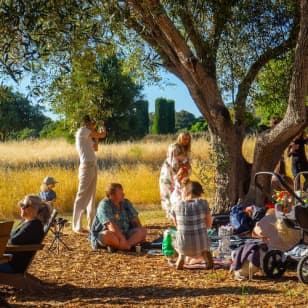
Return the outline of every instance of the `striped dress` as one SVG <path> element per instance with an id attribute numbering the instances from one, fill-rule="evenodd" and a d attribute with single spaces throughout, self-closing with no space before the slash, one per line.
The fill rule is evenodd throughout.
<path id="1" fill-rule="evenodd" d="M 205 221 L 206 215 L 210 215 L 208 204 L 206 200 L 201 199 L 197 198 L 198 199 L 194 199 L 183 201 L 173 208 L 173 215 L 176 220 L 177 230 L 176 239 L 176 243 L 175 245 L 178 253 L 187 256 L 196 256 L 201 255 L 203 251 L 210 250 L 210 242 L 207 233 L 207 229 Z"/>

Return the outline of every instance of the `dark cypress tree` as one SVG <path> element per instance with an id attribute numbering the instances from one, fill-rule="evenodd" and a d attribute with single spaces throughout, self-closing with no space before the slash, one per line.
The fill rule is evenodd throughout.
<path id="1" fill-rule="evenodd" d="M 138 137 L 142 137 L 148 134 L 149 122 L 148 105 L 148 101 L 142 100 L 140 100 L 135 103 L 136 109 L 136 133 Z"/>
<path id="2" fill-rule="evenodd" d="M 162 98 L 157 98 L 155 101 L 155 113 L 153 127 L 153 133 L 156 134 L 166 134 L 168 133 L 167 124 L 167 120 L 166 99 Z"/>
<path id="3" fill-rule="evenodd" d="M 153 124 L 153 128 L 152 130 L 154 134 L 163 134 L 174 133 L 175 129 L 175 102 L 172 100 L 168 100 L 164 98 L 157 98 L 155 101 L 155 112 Z"/>
<path id="4" fill-rule="evenodd" d="M 172 133 L 172 135 L 175 131 L 175 101 L 173 100 L 167 100 L 167 117 L 168 133 Z"/>

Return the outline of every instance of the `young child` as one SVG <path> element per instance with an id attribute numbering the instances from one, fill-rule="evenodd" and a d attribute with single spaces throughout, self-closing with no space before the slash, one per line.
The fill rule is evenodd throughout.
<path id="1" fill-rule="evenodd" d="M 43 182 L 40 187 L 41 192 L 40 190 L 39 197 L 44 201 L 42 202 L 48 205 L 53 206 L 55 201 L 56 201 L 56 192 L 52 189 L 54 188 L 56 183 L 58 183 L 53 177 L 47 176 L 43 181 Z"/>
<path id="2" fill-rule="evenodd" d="M 185 195 L 185 200 L 181 202 L 175 207 L 173 212 L 174 222 L 177 228 L 175 247 L 179 255 L 176 264 L 176 269 L 183 269 L 186 256 L 191 257 L 202 256 L 206 262 L 207 266 L 207 269 L 213 268 L 213 261 L 210 249 L 210 244 L 207 232 L 207 228 L 210 228 L 212 223 L 212 219 L 207 201 L 200 198 L 203 192 L 201 184 L 195 181 L 190 181 L 186 184 L 184 193 Z"/>
<path id="3" fill-rule="evenodd" d="M 174 207 L 183 200 L 184 200 L 184 190 L 185 186 L 189 181 L 189 169 L 184 165 L 179 168 L 179 170 L 175 176 L 175 180 L 174 189 L 171 194 L 170 197 L 171 208 L 171 212 L 172 212 Z"/>

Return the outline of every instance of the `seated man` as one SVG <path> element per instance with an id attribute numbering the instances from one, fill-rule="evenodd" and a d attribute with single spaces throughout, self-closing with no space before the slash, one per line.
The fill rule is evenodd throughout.
<path id="1" fill-rule="evenodd" d="M 91 243 L 94 250 L 100 247 L 110 247 L 114 249 L 125 250 L 129 250 L 137 244 L 145 240 L 146 236 L 146 229 L 142 227 L 138 217 L 138 213 L 128 199 L 125 200 L 122 185 L 118 183 L 111 183 L 106 190 L 106 196 L 99 204 L 91 230 Z"/>

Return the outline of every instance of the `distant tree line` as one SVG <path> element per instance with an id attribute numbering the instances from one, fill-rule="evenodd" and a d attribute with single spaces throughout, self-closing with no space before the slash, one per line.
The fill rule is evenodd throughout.
<path id="1" fill-rule="evenodd" d="M 88 113 L 94 118 L 104 120 L 108 131 L 108 142 L 139 139 L 148 134 L 172 134 L 180 131 L 187 130 L 193 133 L 207 131 L 208 125 L 203 117 L 197 117 L 193 114 L 184 110 L 175 112 L 175 100 L 160 97 L 155 100 L 155 113 L 149 113 L 149 102 L 143 99 L 141 94 L 142 86 L 136 85 L 131 76 L 123 72 L 121 61 L 116 57 L 93 57 L 87 54 L 80 58 L 71 74 L 64 80 L 60 78 L 55 80 L 50 86 L 49 93 L 56 93 L 50 99 L 53 112 L 60 115 L 61 120 L 53 120 L 44 114 L 44 108 L 38 104 L 34 105 L 23 95 L 13 91 L 12 87 L 0 86 L 0 141 L 6 141 L 11 139 L 20 140 L 32 138 L 51 138 L 64 137 L 72 141 L 81 115 Z M 252 96 L 255 102 L 255 110 L 246 113 L 247 133 L 268 129 L 270 119 L 274 116 L 278 117 L 284 114 L 287 104 L 287 91 L 290 81 L 290 73 L 291 61 L 289 56 L 286 60 L 271 61 L 259 78 L 258 89 Z M 272 86 L 275 80 L 280 82 L 280 91 L 276 91 Z M 231 105 L 229 111 L 232 119 L 234 117 L 234 111 Z M 89 72 L 89 67 L 93 68 Z"/>
<path id="2" fill-rule="evenodd" d="M 149 113 L 148 101 L 144 100 L 136 100 L 129 108 L 129 112 L 123 113 L 122 120 L 119 115 L 114 114 L 105 120 L 109 137 L 109 141 L 118 140 L 128 140 L 139 139 L 150 133 L 155 134 L 171 134 L 181 130 L 199 131 L 206 130 L 206 126 L 203 118 L 196 118 L 193 114 L 183 110 L 179 112 L 175 112 L 175 101 L 163 98 L 157 98 L 156 103 L 155 115 Z M 21 140 L 37 138 L 53 138 L 64 137 L 72 141 L 74 136 L 75 129 L 71 127 L 70 123 L 67 119 L 53 120 L 44 114 L 44 109 L 38 104 L 34 105 L 24 96 L 21 93 L 15 92 L 10 87 L 0 86 L 0 140 L 3 142 L 10 140 Z"/>

